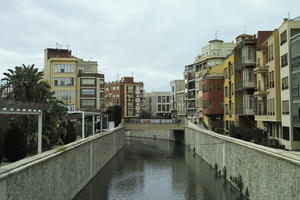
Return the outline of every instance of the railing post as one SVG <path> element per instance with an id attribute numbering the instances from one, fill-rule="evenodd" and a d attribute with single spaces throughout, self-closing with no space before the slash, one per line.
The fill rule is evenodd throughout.
<path id="1" fill-rule="evenodd" d="M 82 139 L 85 138 L 85 115 L 83 110 L 82 113 Z"/>
<path id="2" fill-rule="evenodd" d="M 42 153 L 42 110 L 38 116 L 38 154 Z"/>
<path id="3" fill-rule="evenodd" d="M 93 129 L 93 133 L 92 131 L 93 135 L 95 135 L 95 115 L 92 116 L 92 120 L 93 126 L 92 124 Z"/>

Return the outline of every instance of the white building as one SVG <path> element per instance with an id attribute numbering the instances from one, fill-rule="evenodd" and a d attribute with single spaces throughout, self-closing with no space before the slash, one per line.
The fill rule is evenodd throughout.
<path id="1" fill-rule="evenodd" d="M 170 82 L 171 92 L 171 100 L 170 105 L 171 103 L 171 109 L 172 117 L 180 118 L 184 118 L 186 115 L 185 95 L 185 84 L 184 80 L 173 80 Z"/>
<path id="2" fill-rule="evenodd" d="M 300 17 L 293 19 L 284 19 L 283 24 L 279 27 L 280 43 L 280 51 L 281 83 L 281 101 L 282 123 L 282 138 L 281 143 L 284 144 L 286 149 L 295 150 L 295 149 L 300 150 Z"/>
<path id="3" fill-rule="evenodd" d="M 170 118 L 171 116 L 171 93 L 169 92 L 152 92 L 150 93 L 146 93 L 144 94 L 145 100 L 145 111 L 151 112 L 151 113 L 153 117 L 164 118 Z"/>

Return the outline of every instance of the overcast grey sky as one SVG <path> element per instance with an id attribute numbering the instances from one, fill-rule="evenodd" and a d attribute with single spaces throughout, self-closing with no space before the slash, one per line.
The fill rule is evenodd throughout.
<path id="1" fill-rule="evenodd" d="M 202 46 L 206 45 L 209 40 L 214 39 L 214 34 L 218 30 L 218 38 L 230 42 L 239 34 L 243 33 L 245 24 L 246 33 L 253 34 L 260 30 L 272 30 L 278 27 L 282 22 L 282 18 L 287 17 L 289 12 L 292 19 L 300 14 L 300 0 L 221 0 L 217 1 L 189 0 L 47 0 L 0 0 L 0 77 L 9 68 L 22 64 L 35 64 L 38 68 L 43 69 L 43 49 L 48 48 L 55 48 L 55 43 L 61 43 L 64 48 L 68 44 L 75 55 L 81 58 L 97 60 L 100 66 L 101 72 L 105 74 L 107 81 L 117 80 L 117 73 L 120 77 L 134 74 L 136 81 L 144 81 L 146 90 L 169 90 L 169 81 L 175 79 L 182 79 L 184 66 L 193 62 L 194 58 L 200 51 Z"/>

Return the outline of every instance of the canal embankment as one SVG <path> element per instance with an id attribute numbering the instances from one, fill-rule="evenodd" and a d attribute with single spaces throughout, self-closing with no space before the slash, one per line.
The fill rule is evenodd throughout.
<path id="1" fill-rule="evenodd" d="M 117 127 L 117 128 L 83 139 L 74 142 L 43 153 L 38 155 L 27 158 L 14 163 L 9 164 L 0 168 L 0 200 L 31 200 L 35 199 L 42 200 L 64 200 L 73 199 L 78 192 L 83 188 L 125 145 L 125 140 L 124 127 Z"/>
<path id="2" fill-rule="evenodd" d="M 231 137 L 218 134 L 211 131 L 200 128 L 193 123 L 187 122 L 184 129 L 184 135 L 180 132 L 165 129 L 161 130 L 157 129 L 142 130 L 132 129 L 124 131 L 128 137 L 143 137 L 170 140 L 184 143 L 192 151 L 193 151 L 211 166 L 217 173 L 222 175 L 237 188 L 241 190 L 243 194 L 251 199 L 256 200 L 266 199 L 279 200 L 283 199 L 296 200 L 300 200 L 300 156 L 295 153 L 284 150 L 271 148 L 240 140 Z"/>

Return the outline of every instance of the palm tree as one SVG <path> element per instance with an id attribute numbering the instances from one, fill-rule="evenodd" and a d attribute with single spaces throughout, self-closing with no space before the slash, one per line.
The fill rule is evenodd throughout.
<path id="1" fill-rule="evenodd" d="M 16 101 L 27 102 L 45 103 L 51 98 L 53 94 L 50 90 L 50 86 L 47 82 L 43 81 L 43 72 L 39 72 L 37 68 L 34 68 L 34 65 L 30 65 L 26 66 L 24 64 L 21 66 L 16 66 L 14 70 L 8 68 L 8 73 L 2 73 L 6 76 L 2 80 L 7 81 L 7 85 L 13 89 L 10 93 L 10 97 Z"/>

